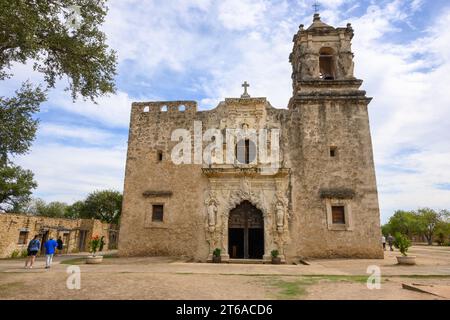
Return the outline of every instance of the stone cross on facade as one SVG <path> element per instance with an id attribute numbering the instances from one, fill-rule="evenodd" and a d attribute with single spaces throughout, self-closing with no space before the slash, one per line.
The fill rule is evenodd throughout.
<path id="1" fill-rule="evenodd" d="M 250 98 L 250 96 L 247 91 L 248 87 L 250 87 L 250 86 L 247 82 L 246 80 L 242 85 L 243 89 L 244 87 L 244 92 L 241 96 L 241 98 Z"/>
<path id="2" fill-rule="evenodd" d="M 319 12 L 320 4 L 316 1 L 312 7 L 314 8 L 316 14 L 317 13 Z"/>

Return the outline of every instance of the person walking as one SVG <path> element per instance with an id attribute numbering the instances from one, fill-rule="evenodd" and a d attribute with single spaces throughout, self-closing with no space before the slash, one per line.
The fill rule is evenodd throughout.
<path id="1" fill-rule="evenodd" d="M 386 238 L 383 234 L 382 237 L 382 243 L 383 249 L 385 252 L 386 248 Z"/>
<path id="2" fill-rule="evenodd" d="M 61 255 L 63 251 L 63 242 L 61 236 L 59 236 L 57 240 L 57 244 L 58 254 Z"/>
<path id="3" fill-rule="evenodd" d="M 45 245 L 46 257 L 46 269 L 50 268 L 52 264 L 52 260 L 55 253 L 55 249 L 57 248 L 57 243 L 53 238 L 52 236 L 49 240 L 45 242 L 44 247 Z"/>
<path id="4" fill-rule="evenodd" d="M 390 233 L 387 238 L 388 244 L 390 248 L 390 251 L 394 251 L 393 247 L 394 239 L 394 238 Z"/>
<path id="5" fill-rule="evenodd" d="M 29 268 L 32 269 L 35 261 L 36 256 L 40 248 L 40 242 L 38 238 L 38 235 L 35 235 L 33 239 L 29 242 L 27 249 L 27 258 L 25 264 L 25 268 Z"/>

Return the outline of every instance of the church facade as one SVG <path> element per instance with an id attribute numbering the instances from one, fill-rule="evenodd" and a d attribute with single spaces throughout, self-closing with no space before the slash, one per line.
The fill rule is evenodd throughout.
<path id="1" fill-rule="evenodd" d="M 132 107 L 119 244 L 119 255 L 126 256 L 167 255 L 189 257 L 199 261 L 211 260 L 213 251 L 220 248 L 222 261 L 237 259 L 259 259 L 270 261 L 274 249 L 286 263 L 299 258 L 328 258 L 337 257 L 382 258 L 379 208 L 368 113 L 368 106 L 371 100 L 360 88 L 362 81 L 354 77 L 351 44 L 354 32 L 350 24 L 343 28 L 334 28 L 322 22 L 318 13 L 309 29 L 302 25 L 294 38 L 294 46 L 290 58 L 292 68 L 293 94 L 287 109 L 276 109 L 264 98 L 251 98 L 244 83 L 245 93 L 239 98 L 227 98 L 214 109 L 199 112 L 195 101 L 173 101 L 133 103 Z"/>

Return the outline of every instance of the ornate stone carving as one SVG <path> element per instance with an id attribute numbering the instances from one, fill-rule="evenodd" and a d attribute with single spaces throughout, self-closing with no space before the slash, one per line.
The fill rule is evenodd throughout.
<path id="1" fill-rule="evenodd" d="M 353 58 L 354 56 L 352 52 L 348 51 L 344 51 L 339 54 L 338 64 L 339 72 L 343 78 L 348 79 L 353 79 L 354 77 L 354 65 Z"/>
<path id="2" fill-rule="evenodd" d="M 302 80 L 308 80 L 313 79 L 318 77 L 319 71 L 319 57 L 317 53 L 312 52 L 309 50 L 307 50 L 302 60 L 301 69 L 300 75 Z"/>
<path id="3" fill-rule="evenodd" d="M 276 213 L 277 229 L 278 233 L 282 233 L 284 229 L 285 210 L 283 203 L 280 201 L 278 201 L 276 205 Z"/>

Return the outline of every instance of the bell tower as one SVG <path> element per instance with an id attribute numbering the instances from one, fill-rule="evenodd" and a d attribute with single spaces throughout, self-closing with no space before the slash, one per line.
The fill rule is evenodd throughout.
<path id="1" fill-rule="evenodd" d="M 354 31 L 350 24 L 342 28 L 336 28 L 321 21 L 320 15 L 316 12 L 312 23 L 307 29 L 302 24 L 293 39 L 294 45 L 290 58 L 293 70 L 292 75 L 293 95 L 289 103 L 290 126 L 286 134 L 289 146 L 288 165 L 292 173 L 292 202 L 296 212 L 297 221 L 293 222 L 292 241 L 299 244 L 293 253 L 288 251 L 287 255 L 308 256 L 330 255 L 383 257 L 383 252 L 379 245 L 381 236 L 378 198 L 369 121 L 368 106 L 372 98 L 366 96 L 366 92 L 359 89 L 363 81 L 355 78 L 351 41 L 354 35 Z M 326 243 L 328 247 L 318 248 L 317 243 Z"/>
<path id="2" fill-rule="evenodd" d="M 354 55 L 351 49 L 351 41 L 354 35 L 353 29 L 350 23 L 344 28 L 335 28 L 321 21 L 319 13 L 315 13 L 313 23 L 307 29 L 301 24 L 298 32 L 293 38 L 294 46 L 290 58 L 293 70 L 292 74 L 293 86 L 293 93 L 294 97 L 298 95 L 304 96 L 320 94 L 332 90 L 335 96 L 340 91 L 345 91 L 347 95 L 365 95 L 365 92 L 357 91 L 363 81 L 354 78 L 354 64 L 353 59 Z"/>

